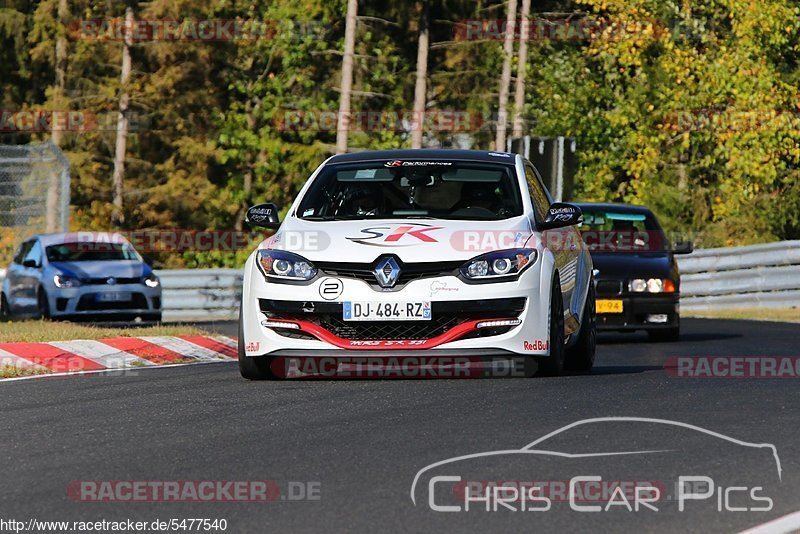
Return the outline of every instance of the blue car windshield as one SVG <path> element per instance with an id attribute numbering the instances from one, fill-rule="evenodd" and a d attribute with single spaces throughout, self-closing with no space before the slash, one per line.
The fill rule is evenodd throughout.
<path id="1" fill-rule="evenodd" d="M 46 247 L 46 254 L 49 262 L 55 262 L 106 261 L 139 261 L 139 257 L 131 246 L 125 243 L 93 242 L 71 242 Z"/>

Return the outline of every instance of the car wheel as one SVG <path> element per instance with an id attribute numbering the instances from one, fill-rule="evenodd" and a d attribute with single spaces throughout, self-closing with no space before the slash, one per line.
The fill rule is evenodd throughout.
<path id="1" fill-rule="evenodd" d="M 566 350 L 566 363 L 568 368 L 573 371 L 582 372 L 586 372 L 590 371 L 594 364 L 596 351 L 596 302 L 594 281 L 590 278 L 588 291 L 579 333 L 575 345 Z"/>
<path id="2" fill-rule="evenodd" d="M 563 374 L 564 366 L 564 327 L 563 298 L 560 283 L 557 275 L 553 282 L 551 293 L 551 299 L 549 323 L 549 345 L 550 355 L 547 357 L 538 358 L 539 376 L 558 376 Z"/>
<path id="3" fill-rule="evenodd" d="M 0 293 L 0 319 L 11 319 L 11 312 L 9 304 L 6 297 L 4 293 Z"/>
<path id="4" fill-rule="evenodd" d="M 249 380 L 267 380 L 276 378 L 270 367 L 273 358 L 268 356 L 248 357 L 245 353 L 245 344 L 243 332 L 243 323 L 242 314 L 240 308 L 237 345 L 239 369 L 242 377 Z"/>
<path id="5" fill-rule="evenodd" d="M 159 323 L 163 322 L 162 321 L 162 313 L 154 313 L 152 314 L 148 314 L 141 316 L 144 321 Z"/>
<path id="6" fill-rule="evenodd" d="M 39 318 L 44 319 L 51 319 L 51 313 L 48 299 L 44 289 L 40 288 L 37 294 L 37 306 L 38 310 Z"/>

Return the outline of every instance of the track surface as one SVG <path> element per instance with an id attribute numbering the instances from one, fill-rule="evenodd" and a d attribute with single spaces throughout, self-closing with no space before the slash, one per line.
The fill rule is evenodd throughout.
<path id="1" fill-rule="evenodd" d="M 798 325 L 736 321 L 686 320 L 680 343 L 650 344 L 643 335 L 601 335 L 597 367 L 592 375 L 529 379 L 247 382 L 240 378 L 235 363 L 139 371 L 133 375 L 48 378 L 0 384 L 4 418 L 0 441 L 3 475 L 0 484 L 3 519 L 97 520 L 195 518 L 226 518 L 229 532 L 386 530 L 393 531 L 546 529 L 551 530 L 737 531 L 800 509 L 800 386 L 797 379 L 689 379 L 669 377 L 661 368 L 668 356 L 798 356 Z M 772 512 L 718 512 L 711 504 L 694 513 L 578 513 L 563 504 L 543 513 L 435 513 L 422 501 L 415 507 L 408 496 L 414 475 L 428 464 L 454 456 L 490 450 L 517 448 L 580 418 L 630 416 L 670 419 L 696 425 L 746 441 L 774 443 L 780 454 L 783 471 Z M 320 501 L 257 503 L 87 503 L 68 499 L 67 486 L 73 480 L 262 480 L 320 482 Z M 701 459 L 676 458 L 697 475 L 709 459 L 746 475 L 762 476 L 763 466 L 748 462 L 746 453 L 722 447 L 716 458 L 713 441 Z M 647 438 L 668 442 L 674 435 L 674 429 L 660 428 Z M 216 323 L 214 330 L 235 335 L 233 323 Z M 628 436 L 610 434 L 609 443 L 626 447 Z M 577 471 L 566 476 L 593 474 Z"/>

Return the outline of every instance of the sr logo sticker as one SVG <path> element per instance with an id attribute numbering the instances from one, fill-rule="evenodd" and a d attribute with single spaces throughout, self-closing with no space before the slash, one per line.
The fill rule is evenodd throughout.
<path id="1" fill-rule="evenodd" d="M 437 243 L 439 242 L 433 234 L 435 231 L 443 229 L 443 227 L 435 227 L 430 225 L 420 224 L 404 224 L 406 225 L 378 226 L 365 228 L 360 230 L 361 236 L 347 237 L 348 240 L 361 244 L 384 247 L 399 247 L 412 246 L 421 243 Z"/>

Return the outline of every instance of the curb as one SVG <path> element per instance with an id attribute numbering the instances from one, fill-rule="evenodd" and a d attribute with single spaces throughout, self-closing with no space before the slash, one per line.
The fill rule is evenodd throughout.
<path id="1" fill-rule="evenodd" d="M 0 343 L 0 370 L 9 377 L 38 375 L 83 373 L 115 369 L 130 369 L 203 363 L 233 360 L 237 358 L 236 340 L 225 336 L 184 336 L 125 337 L 40 343 Z"/>

